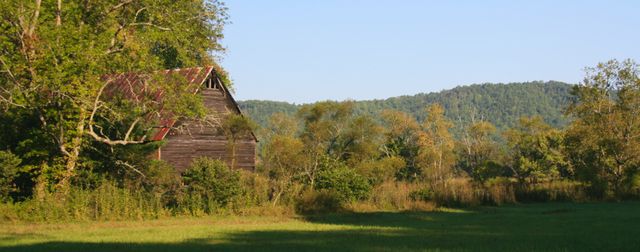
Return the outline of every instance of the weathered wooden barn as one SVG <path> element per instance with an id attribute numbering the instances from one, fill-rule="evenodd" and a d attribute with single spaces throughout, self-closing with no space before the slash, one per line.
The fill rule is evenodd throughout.
<path id="1" fill-rule="evenodd" d="M 235 167 L 250 170 L 255 169 L 257 139 L 252 132 L 235 141 L 235 156 L 231 155 L 228 138 L 217 128 L 194 121 L 184 122 L 167 119 L 162 119 L 151 137 L 151 141 L 167 141 L 151 158 L 163 160 L 174 166 L 180 172 L 184 171 L 196 157 L 209 157 L 226 161 L 230 166 L 232 158 L 235 158 Z M 165 70 L 155 74 L 163 75 L 177 75 L 182 77 L 188 82 L 183 85 L 189 85 L 193 91 L 203 97 L 204 104 L 208 109 L 210 114 L 220 118 L 230 113 L 243 115 L 236 102 L 227 88 L 221 81 L 213 66 L 201 67 Z M 127 89 L 139 82 L 146 81 L 137 74 L 128 73 L 115 76 L 113 83 L 116 88 Z M 162 104 L 169 107 L 171 104 Z"/>

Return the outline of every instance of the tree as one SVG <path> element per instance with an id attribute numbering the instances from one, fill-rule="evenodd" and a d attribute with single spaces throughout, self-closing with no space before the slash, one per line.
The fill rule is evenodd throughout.
<path id="1" fill-rule="evenodd" d="M 386 110 L 382 112 L 382 116 L 384 128 L 384 144 L 382 147 L 383 154 L 388 158 L 401 157 L 404 161 L 404 166 L 398 170 L 398 174 L 396 176 L 400 179 L 416 179 L 421 173 L 417 165 L 417 157 L 419 149 L 418 142 L 421 130 L 419 125 L 415 118 L 403 112 L 392 110 Z"/>
<path id="2" fill-rule="evenodd" d="M 70 179 L 75 175 L 84 150 L 96 142 L 114 147 L 145 142 L 145 135 L 155 123 L 148 118 L 159 113 L 178 116 L 186 114 L 195 117 L 202 116 L 204 111 L 197 98 L 175 82 L 149 81 L 147 89 L 137 94 L 136 99 L 117 99 L 105 94 L 113 80 L 113 74 L 126 72 L 151 73 L 159 69 L 214 64 L 214 60 L 210 53 L 224 49 L 218 44 L 227 17 L 224 5 L 217 1 L 126 0 L 96 1 L 31 1 L 1 0 L 0 27 L 3 31 L 0 41 L 0 106 L 6 112 L 26 117 L 25 121 L 36 121 L 29 127 L 47 140 L 40 144 L 51 146 L 52 152 L 42 161 L 60 170 L 57 180 L 58 187 L 67 188 Z M 160 90 L 164 91 L 163 100 L 177 105 L 162 107 L 153 96 Z"/>
<path id="3" fill-rule="evenodd" d="M 228 147 L 231 159 L 231 168 L 235 170 L 237 161 L 236 157 L 237 149 L 237 145 L 238 141 L 244 138 L 252 137 L 253 132 L 256 126 L 251 120 L 244 116 L 240 114 L 228 114 L 223 121 L 220 128 L 223 133 L 226 137 L 228 141 Z"/>
<path id="4" fill-rule="evenodd" d="M 483 181 L 484 180 L 497 175 L 493 168 L 498 167 L 498 145 L 493 139 L 496 129 L 492 124 L 486 121 L 479 121 L 471 124 L 466 127 L 458 143 L 458 155 L 457 165 L 459 169 L 465 172 L 470 176 L 477 180 Z"/>
<path id="5" fill-rule="evenodd" d="M 582 83 L 574 88 L 575 100 L 568 109 L 568 113 L 575 118 L 574 122 L 570 125 L 567 131 L 567 147 L 571 161 L 574 165 L 578 179 L 589 183 L 591 191 L 594 195 L 602 197 L 612 193 L 622 195 L 632 190 L 640 188 L 638 177 L 640 172 L 640 69 L 634 61 L 628 60 L 621 62 L 613 60 L 604 63 L 600 63 L 594 68 L 587 68 L 587 75 Z"/>
<path id="6" fill-rule="evenodd" d="M 433 104 L 426 108 L 427 117 L 423 123 L 421 133 L 418 141 L 420 148 L 418 154 L 418 164 L 424 171 L 425 178 L 430 181 L 443 183 L 445 179 L 452 175 L 452 169 L 455 161 L 454 144 L 453 138 L 450 131 L 453 125 L 449 120 L 444 117 L 444 109 L 438 104 Z"/>
<path id="7" fill-rule="evenodd" d="M 271 200 L 273 205 L 276 205 L 283 195 L 293 184 L 297 180 L 303 175 L 303 168 L 308 159 L 304 154 L 304 144 L 296 135 L 298 131 L 297 127 L 297 123 L 294 119 L 283 114 L 274 114 L 271 118 L 268 128 L 272 129 L 266 139 L 266 143 L 262 149 L 262 157 L 270 179 L 272 190 Z"/>
<path id="8" fill-rule="evenodd" d="M 506 131 L 505 135 L 510 152 L 510 161 L 508 165 L 513 173 L 513 176 L 518 179 L 521 185 L 525 183 L 533 183 L 545 179 L 552 179 L 559 178 L 561 174 L 569 175 L 570 171 L 570 165 L 563 152 L 563 136 L 562 132 L 546 124 L 540 116 L 528 118 L 524 117 L 519 120 L 518 128 Z"/>
<path id="9" fill-rule="evenodd" d="M 4 151 L 0 151 L 0 202 L 9 199 L 10 194 L 15 190 L 14 180 L 18 175 L 20 167 L 21 160 L 10 152 Z"/>
<path id="10" fill-rule="evenodd" d="M 348 128 L 347 126 L 350 120 L 352 113 L 352 102 L 346 102 L 342 103 L 334 102 L 322 102 L 312 105 L 308 105 L 304 106 L 299 110 L 297 115 L 302 121 L 303 126 L 300 135 L 300 139 L 304 145 L 304 155 L 309 157 L 303 168 L 308 183 L 312 186 L 314 185 L 318 172 L 323 169 L 327 169 L 334 166 L 346 157 L 348 146 L 344 145 L 343 137 Z"/>

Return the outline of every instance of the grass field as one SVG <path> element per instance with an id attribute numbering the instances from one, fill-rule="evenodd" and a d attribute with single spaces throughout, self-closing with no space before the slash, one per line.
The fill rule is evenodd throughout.
<path id="1" fill-rule="evenodd" d="M 0 224 L 0 251 L 232 251 L 497 251 L 640 251 L 640 202 L 620 203 L 592 203 L 578 204 L 564 203 L 530 204 L 514 206 L 487 207 L 465 210 L 444 210 L 437 212 L 403 212 L 355 213 L 293 218 L 277 217 L 216 217 L 129 222 L 102 222 L 59 224 Z"/>

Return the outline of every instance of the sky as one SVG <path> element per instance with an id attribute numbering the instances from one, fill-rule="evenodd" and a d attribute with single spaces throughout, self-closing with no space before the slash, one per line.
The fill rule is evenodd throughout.
<path id="1" fill-rule="evenodd" d="M 577 83 L 582 80 L 585 68 L 610 59 L 633 59 L 640 62 L 640 1 L 433 1 L 289 0 L 226 0 L 231 23 L 226 26 L 223 44 L 227 49 L 221 63 L 229 71 L 235 86 L 237 100 L 255 99 L 307 103 L 323 100 L 357 100 L 380 99 L 396 96 L 433 92 L 476 83 L 499 83 L 552 80 Z"/>

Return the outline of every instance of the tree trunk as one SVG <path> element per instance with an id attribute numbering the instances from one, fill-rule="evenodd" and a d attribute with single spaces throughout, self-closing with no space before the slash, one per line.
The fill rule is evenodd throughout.
<path id="1" fill-rule="evenodd" d="M 75 137 L 71 141 L 71 150 L 67 154 L 65 166 L 65 172 L 62 179 L 60 181 L 57 186 L 65 195 L 68 194 L 70 187 L 70 180 L 75 174 L 76 169 L 80 154 L 83 141 L 85 127 L 85 123 L 86 111 L 83 109 L 81 109 L 79 118 L 82 118 L 78 122 L 76 128 Z"/>

